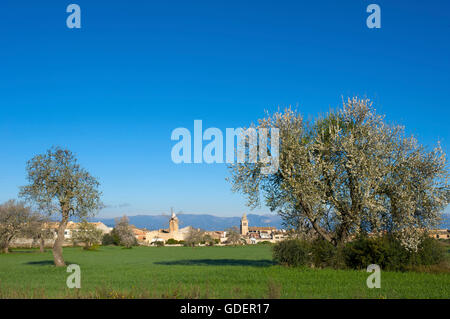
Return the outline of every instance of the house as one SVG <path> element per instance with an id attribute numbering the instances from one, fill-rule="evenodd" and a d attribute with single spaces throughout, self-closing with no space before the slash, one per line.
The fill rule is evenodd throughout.
<path id="1" fill-rule="evenodd" d="M 74 221 L 69 221 L 66 227 L 64 234 L 66 240 L 70 240 L 72 237 L 74 232 L 76 232 L 79 228 L 81 223 L 73 222 Z M 104 223 L 100 222 L 89 222 L 91 223 L 88 223 L 93 225 L 104 234 L 110 233 L 112 230 L 112 228 L 105 225 Z M 59 224 L 59 223 L 55 223 L 58 224 L 56 231 Z"/>
<path id="2" fill-rule="evenodd" d="M 430 236 L 436 239 L 450 239 L 450 229 L 435 229 L 437 230 L 432 230 L 429 232 Z"/>
<path id="3" fill-rule="evenodd" d="M 80 223 L 69 221 L 64 232 L 64 238 L 65 240 L 63 245 L 68 246 L 73 244 L 71 240 L 74 233 L 79 229 Z M 57 237 L 57 231 L 59 227 L 59 222 L 48 222 L 43 225 L 43 229 L 49 229 L 53 231 L 53 239 L 45 239 L 45 246 L 53 246 L 54 242 Z M 15 238 L 11 244 L 12 247 L 32 247 L 36 245 L 36 242 L 31 238 Z M 101 222 L 94 222 L 89 224 L 95 225 L 96 229 L 102 230 L 102 234 L 106 234 L 111 232 L 112 228 L 107 226 Z"/>

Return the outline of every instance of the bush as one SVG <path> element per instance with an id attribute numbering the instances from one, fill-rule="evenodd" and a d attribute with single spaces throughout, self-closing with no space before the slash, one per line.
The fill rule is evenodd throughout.
<path id="1" fill-rule="evenodd" d="M 351 268 L 356 269 L 364 269 L 371 264 L 378 264 L 383 270 L 400 271 L 405 271 L 413 266 L 432 265 L 440 263 L 444 258 L 444 251 L 442 245 L 435 239 L 426 237 L 422 239 L 417 252 L 409 251 L 403 247 L 399 241 L 391 236 L 373 238 L 361 237 L 347 244 L 344 249 L 344 256 L 346 265 Z"/>
<path id="2" fill-rule="evenodd" d="M 423 238 L 417 252 L 413 252 L 409 251 L 402 246 L 400 241 L 391 236 L 387 236 L 370 238 L 366 236 L 362 236 L 346 244 L 342 247 L 336 247 L 330 243 L 321 239 L 317 239 L 311 242 L 296 239 L 283 241 L 273 246 L 273 258 L 277 263 L 289 266 L 296 266 L 311 265 L 322 268 L 324 267 L 362 269 L 366 269 L 369 264 L 378 264 L 383 270 L 396 271 L 402 271 L 414 269 L 421 269 L 425 266 L 434 266 L 442 263 L 445 259 L 445 252 L 444 245 L 435 239 L 427 237 Z"/>
<path id="3" fill-rule="evenodd" d="M 174 245 L 179 244 L 179 241 L 176 240 L 172 238 L 171 238 L 167 240 L 166 243 L 168 245 Z"/>
<path id="4" fill-rule="evenodd" d="M 345 262 L 343 258 L 342 249 L 339 249 L 329 242 L 323 239 L 315 239 L 311 245 L 311 261 L 314 266 L 320 268 L 328 267 L 337 268 L 345 268 Z"/>
<path id="5" fill-rule="evenodd" d="M 273 246 L 273 259 L 278 263 L 283 265 L 292 266 L 303 266 L 309 264 L 310 260 L 310 245 L 308 242 L 296 239 L 292 239 L 279 242 Z"/>
<path id="6" fill-rule="evenodd" d="M 160 247 L 164 246 L 164 242 L 162 241 L 156 241 L 152 244 L 158 247 Z"/>
<path id="7" fill-rule="evenodd" d="M 118 236 L 114 233 L 108 233 L 110 234 L 105 234 L 102 238 L 102 245 L 106 246 L 110 245 L 114 245 L 118 246 L 120 242 L 120 240 Z"/>
<path id="8" fill-rule="evenodd" d="M 445 246 L 439 241 L 433 238 L 428 237 L 423 239 L 419 247 L 418 253 L 414 257 L 411 264 L 416 265 L 435 265 L 440 263 L 445 260 Z"/>
<path id="9" fill-rule="evenodd" d="M 401 247 L 400 243 L 389 238 L 385 237 L 369 238 L 366 236 L 361 236 L 351 242 L 346 244 L 343 250 L 345 262 L 347 266 L 353 269 L 366 269 L 369 264 L 376 264 L 385 270 L 400 270 L 400 266 L 405 264 L 408 259 L 408 253 L 405 249 Z"/>
<path id="10" fill-rule="evenodd" d="M 273 244 L 269 241 L 260 241 L 262 242 L 258 242 L 257 245 L 271 245 Z"/>
<path id="11" fill-rule="evenodd" d="M 98 244 L 94 244 L 88 247 L 83 247 L 84 250 L 93 251 L 94 251 L 98 250 L 99 246 Z"/>

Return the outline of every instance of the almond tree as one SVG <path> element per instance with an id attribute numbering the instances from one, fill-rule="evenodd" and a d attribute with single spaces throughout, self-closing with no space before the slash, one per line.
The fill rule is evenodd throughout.
<path id="1" fill-rule="evenodd" d="M 34 245 L 37 241 L 39 245 L 40 252 L 45 252 L 45 240 L 53 240 L 55 237 L 55 233 L 53 229 L 49 227 L 50 223 L 50 217 L 44 214 L 36 213 L 34 217 L 27 228 L 26 234 L 25 232 L 26 237 L 33 239 L 33 243 Z"/>
<path id="2" fill-rule="evenodd" d="M 57 147 L 49 150 L 44 154 L 37 155 L 27 163 L 27 169 L 29 185 L 23 186 L 21 189 L 20 195 L 36 205 L 42 211 L 44 211 L 50 215 L 58 215 L 61 219 L 57 232 L 57 237 L 54 244 L 53 249 L 54 262 L 56 266 L 66 266 L 62 254 L 62 247 L 64 240 L 64 232 L 70 217 L 77 217 L 83 219 L 94 215 L 102 206 L 100 199 L 101 192 L 98 189 L 99 185 L 98 181 L 79 165 L 73 153 L 68 150 Z"/>
<path id="3" fill-rule="evenodd" d="M 442 211 L 449 203 L 448 169 L 445 155 L 439 146 L 429 152 L 413 138 L 406 136 L 403 127 L 387 124 L 382 116 L 377 114 L 369 100 L 354 98 L 345 102 L 340 110 L 332 112 L 308 124 L 300 114 L 289 109 L 260 120 L 257 129 L 278 128 L 280 134 L 279 167 L 277 172 L 267 175 L 261 174 L 261 163 L 247 163 L 231 165 L 231 181 L 233 190 L 245 194 L 251 207 L 260 206 L 262 194 L 267 206 L 281 215 L 286 224 L 297 225 L 313 230 L 316 235 L 337 246 L 362 232 L 390 232 L 398 236 L 406 247 L 413 249 L 417 248 L 420 231 L 437 224 Z"/>
<path id="4" fill-rule="evenodd" d="M 137 244 L 137 240 L 130 225 L 129 226 L 129 221 L 128 217 L 125 215 L 121 218 L 116 218 L 115 221 L 115 226 L 111 234 L 111 235 L 115 236 L 116 234 L 119 239 L 119 244 L 125 246 L 126 248 L 130 248 L 135 245 Z"/>
<path id="5" fill-rule="evenodd" d="M 226 229 L 226 234 L 227 240 L 226 242 L 233 245 L 237 245 L 242 243 L 241 238 L 241 236 L 239 230 L 236 226 L 233 226 L 233 227 Z"/>
<path id="6" fill-rule="evenodd" d="M 4 253 L 8 253 L 10 244 L 14 238 L 21 236 L 25 236 L 29 233 L 32 224 L 34 224 L 37 219 L 37 215 L 33 213 L 30 207 L 23 202 L 19 202 L 15 200 L 10 200 L 0 206 L 0 248 Z"/>
<path id="7" fill-rule="evenodd" d="M 192 226 L 189 230 L 187 235 L 185 239 L 185 243 L 187 246 L 191 246 L 193 247 L 200 244 L 202 241 L 204 237 L 205 233 L 204 231 L 198 228 L 194 228 Z"/>
<path id="8" fill-rule="evenodd" d="M 72 240 L 74 244 L 83 243 L 84 245 L 84 249 L 87 250 L 93 246 L 101 243 L 102 237 L 103 234 L 101 230 L 97 229 L 94 224 L 91 224 L 86 221 L 82 221 L 77 229 L 73 231 L 72 236 Z"/>

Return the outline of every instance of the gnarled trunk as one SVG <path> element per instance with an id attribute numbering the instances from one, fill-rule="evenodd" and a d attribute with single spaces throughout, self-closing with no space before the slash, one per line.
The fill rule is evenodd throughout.
<path id="1" fill-rule="evenodd" d="M 40 244 L 40 251 L 42 254 L 45 250 L 45 241 L 43 237 L 41 237 L 39 242 Z"/>
<path id="2" fill-rule="evenodd" d="M 10 242 L 11 242 L 13 237 L 15 236 L 13 235 L 11 235 L 5 239 L 3 243 L 1 243 L 2 252 L 6 254 L 7 254 L 11 251 L 9 251 Z"/>
<path id="3" fill-rule="evenodd" d="M 68 221 L 68 213 L 63 212 L 62 217 L 62 219 L 59 225 L 57 233 L 57 237 L 54 243 L 53 249 L 54 265 L 58 267 L 62 266 L 66 266 L 63 257 L 62 252 L 62 248 L 64 241 L 64 234 Z"/>

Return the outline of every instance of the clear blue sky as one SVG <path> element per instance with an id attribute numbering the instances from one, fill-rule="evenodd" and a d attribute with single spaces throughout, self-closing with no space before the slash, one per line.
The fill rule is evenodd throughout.
<path id="1" fill-rule="evenodd" d="M 82 165 L 101 181 L 104 202 L 110 206 L 101 216 L 114 216 L 119 214 L 160 213 L 173 206 L 176 211 L 214 214 L 224 216 L 238 215 L 248 210 L 241 195 L 231 193 L 225 164 L 179 165 L 172 163 L 170 153 L 175 142 L 170 140 L 171 131 L 179 126 L 193 129 L 194 119 L 203 119 L 203 126 L 221 128 L 245 126 L 281 106 L 296 105 L 301 112 L 312 117 L 340 104 L 341 96 L 362 95 L 373 99 L 379 111 L 386 114 L 388 120 L 402 124 L 424 144 L 433 147 L 440 139 L 446 152 L 450 153 L 449 115 L 450 111 L 450 1 L 444 1 L 270 1 L 60 1 L 24 1 L 2 0 L 0 4 L 0 202 L 16 197 L 19 186 L 25 184 L 25 162 L 53 145 L 66 146 L 76 153 Z M 82 28 L 78 30 L 66 28 L 66 5 L 78 3 L 82 11 Z M 367 17 L 366 8 L 372 2 L 381 6 L 381 29 L 367 29 L 365 22 Z M 263 208 L 255 212 L 268 212 Z"/>

